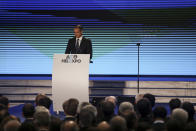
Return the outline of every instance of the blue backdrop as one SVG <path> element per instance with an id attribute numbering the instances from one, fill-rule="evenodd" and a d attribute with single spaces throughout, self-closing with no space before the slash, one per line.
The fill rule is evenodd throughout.
<path id="1" fill-rule="evenodd" d="M 81 23 L 84 27 L 84 35 L 92 40 L 93 46 L 93 59 L 94 63 L 90 65 L 90 74 L 134 75 L 137 74 L 137 42 L 141 43 L 140 51 L 140 70 L 142 75 L 196 75 L 196 0 L 129 0 L 125 1 L 117 0 L 109 0 L 105 1 L 101 0 L 32 0 L 0 0 L 0 74 L 52 74 L 53 53 L 64 53 L 68 40 L 73 37 L 73 26 Z"/>

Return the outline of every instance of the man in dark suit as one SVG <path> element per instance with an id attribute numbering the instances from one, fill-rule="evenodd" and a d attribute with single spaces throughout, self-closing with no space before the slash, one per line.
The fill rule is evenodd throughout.
<path id="1" fill-rule="evenodd" d="M 66 49 L 65 54 L 90 54 L 90 59 L 92 59 L 92 45 L 91 40 L 86 38 L 83 36 L 82 35 L 83 31 L 83 27 L 80 25 L 76 25 L 74 28 L 74 33 L 75 37 L 71 39 L 70 38 Z"/>

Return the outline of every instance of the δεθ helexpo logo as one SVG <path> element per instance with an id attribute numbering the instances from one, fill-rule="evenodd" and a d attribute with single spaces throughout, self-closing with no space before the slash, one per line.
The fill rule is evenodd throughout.
<path id="1" fill-rule="evenodd" d="M 78 60 L 77 55 L 67 55 L 66 59 L 64 59 L 60 60 L 64 63 L 81 63 L 81 59 L 79 59 Z"/>

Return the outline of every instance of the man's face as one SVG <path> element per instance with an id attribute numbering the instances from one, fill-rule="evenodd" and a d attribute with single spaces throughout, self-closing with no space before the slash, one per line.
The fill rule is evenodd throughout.
<path id="1" fill-rule="evenodd" d="M 82 36 L 82 31 L 79 29 L 78 28 L 74 28 L 74 34 L 76 38 L 78 38 Z"/>

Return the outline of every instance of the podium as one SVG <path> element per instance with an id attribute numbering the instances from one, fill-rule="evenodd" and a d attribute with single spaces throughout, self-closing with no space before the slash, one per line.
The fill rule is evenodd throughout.
<path id="1" fill-rule="evenodd" d="M 62 111 L 63 111 L 62 105 L 64 101 L 69 99 L 71 98 L 75 98 L 79 100 L 79 102 L 89 102 L 89 63 L 90 55 L 88 54 L 54 54 L 53 59 L 53 63 L 52 82 L 52 90 L 53 106 L 53 110 L 57 112 Z"/>

